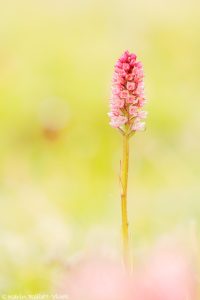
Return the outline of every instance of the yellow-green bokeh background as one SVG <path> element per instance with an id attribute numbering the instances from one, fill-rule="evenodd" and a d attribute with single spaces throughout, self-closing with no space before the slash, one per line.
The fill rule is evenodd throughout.
<path id="1" fill-rule="evenodd" d="M 149 114 L 146 131 L 135 136 L 131 143 L 131 155 L 129 185 L 129 213 L 133 244 L 139 249 L 150 244 L 160 236 L 181 227 L 186 230 L 195 224 L 198 233 L 200 210 L 200 166 L 199 162 L 200 146 L 200 57 L 200 23 L 199 19 L 200 5 L 198 1 L 167 1 L 151 0 L 129 1 L 79 0 L 75 1 L 63 0 L 9 0 L 0 2 L 0 164 L 0 293 L 29 292 L 37 293 L 51 290 L 57 275 L 57 266 L 51 263 L 52 259 L 64 261 L 77 252 L 97 244 L 119 245 L 120 235 L 120 206 L 118 176 L 121 151 L 121 136 L 108 125 L 108 99 L 110 95 L 110 85 L 114 62 L 126 48 L 136 53 L 144 64 L 146 89 Z"/>

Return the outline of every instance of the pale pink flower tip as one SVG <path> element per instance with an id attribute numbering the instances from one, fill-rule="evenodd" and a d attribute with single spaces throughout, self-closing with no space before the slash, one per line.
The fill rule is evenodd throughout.
<path id="1" fill-rule="evenodd" d="M 143 67 L 142 63 L 137 61 L 136 55 L 125 51 L 123 55 L 119 58 L 115 65 L 114 70 L 112 85 L 112 92 L 110 102 L 110 111 L 109 115 L 110 119 L 110 125 L 115 128 L 120 128 L 124 133 L 129 135 L 134 131 L 144 130 L 145 124 L 142 120 L 146 118 L 147 114 L 146 112 L 141 110 L 146 102 L 144 95 L 144 79 Z"/>

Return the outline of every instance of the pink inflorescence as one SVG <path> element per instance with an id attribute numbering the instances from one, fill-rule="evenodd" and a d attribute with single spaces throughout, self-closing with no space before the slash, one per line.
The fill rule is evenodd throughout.
<path id="1" fill-rule="evenodd" d="M 110 103 L 110 110 L 109 114 L 110 120 L 110 125 L 115 128 L 118 128 L 126 134 L 130 134 L 136 131 L 144 130 L 145 126 L 144 120 L 147 116 L 147 112 L 142 110 L 142 108 L 146 102 L 144 95 L 144 76 L 142 63 L 137 61 L 137 56 L 126 51 L 119 59 L 115 65 L 113 78 L 112 85 L 112 93 Z"/>

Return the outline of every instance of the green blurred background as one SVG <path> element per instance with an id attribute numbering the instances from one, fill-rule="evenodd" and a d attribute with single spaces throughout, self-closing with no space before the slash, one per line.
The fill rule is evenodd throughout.
<path id="1" fill-rule="evenodd" d="M 183 1 L 173 0 L 165 1 L 151 0 L 129 1 L 80 0 L 74 1 L 54 0 L 1 0 L 0 5 L 0 131 L 1 137 L 0 146 L 0 293 L 28 292 L 37 293 L 51 290 L 59 272 L 57 264 L 67 261 L 69 257 L 93 245 L 105 248 L 118 248 L 120 244 L 120 232 L 119 163 L 121 155 L 121 136 L 108 125 L 108 102 L 113 66 L 117 58 L 127 49 L 137 54 L 144 64 L 145 73 L 146 95 L 149 100 L 147 107 L 149 113 L 146 132 L 135 135 L 131 143 L 131 162 L 129 182 L 129 213 L 132 241 L 137 249 L 142 249 L 164 234 L 179 228 L 189 232 L 191 227 L 198 232 L 200 212 L 200 166 L 199 162 L 200 146 L 200 80 L 200 34 L 200 1 Z"/>

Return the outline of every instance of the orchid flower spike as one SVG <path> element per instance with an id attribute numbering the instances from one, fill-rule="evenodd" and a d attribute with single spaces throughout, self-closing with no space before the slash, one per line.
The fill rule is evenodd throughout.
<path id="1" fill-rule="evenodd" d="M 110 120 L 110 125 L 115 128 L 119 129 L 121 133 L 130 136 L 137 131 L 144 130 L 145 128 L 145 124 L 144 120 L 147 116 L 147 112 L 142 110 L 143 107 L 146 102 L 144 95 L 144 78 L 143 67 L 142 63 L 137 61 L 136 55 L 125 51 L 123 55 L 120 57 L 115 65 L 114 70 L 112 85 L 112 90 L 110 102 L 110 110 L 109 114 Z"/>

